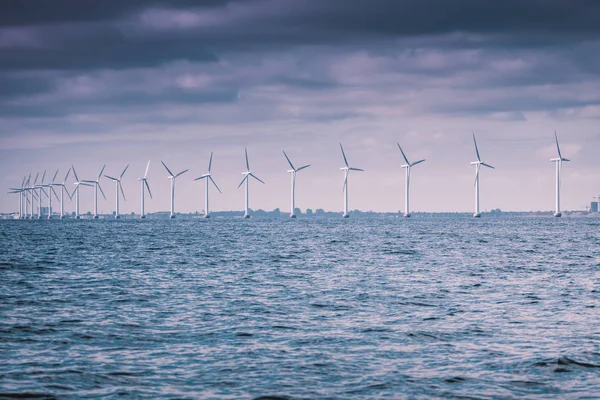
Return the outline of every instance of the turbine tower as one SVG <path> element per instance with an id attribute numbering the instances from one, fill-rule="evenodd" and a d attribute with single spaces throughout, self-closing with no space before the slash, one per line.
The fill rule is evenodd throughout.
<path id="1" fill-rule="evenodd" d="M 75 179 L 74 185 L 75 185 L 74 193 L 76 197 L 76 214 L 75 218 L 80 219 L 79 197 L 80 187 L 81 186 L 94 186 L 79 180 L 78 175 L 77 177 L 76 171 L 73 165 L 72 164 L 71 168 L 73 171 Z"/>
<path id="2" fill-rule="evenodd" d="M 93 219 L 98 219 L 99 218 L 98 213 L 98 188 L 106 201 L 106 197 L 100 185 L 100 180 L 101 178 L 106 165 L 104 165 L 101 170 L 96 180 L 83 180 L 82 182 L 88 183 L 94 186 L 94 214 Z"/>
<path id="3" fill-rule="evenodd" d="M 182 171 L 177 174 L 173 174 L 163 161 L 161 161 L 162 164 L 169 174 L 168 179 L 171 179 L 171 207 L 169 219 L 174 219 L 175 217 L 174 205 L 175 191 L 175 182 L 176 178 L 177 178 L 188 171 L 189 169 Z"/>
<path id="4" fill-rule="evenodd" d="M 41 187 L 45 187 L 48 188 L 48 194 L 47 192 L 48 198 L 48 217 L 46 218 L 51 219 L 52 217 L 52 195 L 53 193 L 56 198 L 58 201 L 58 197 L 53 187 L 54 186 L 54 182 L 59 171 L 57 170 L 50 183 L 49 183 L 45 185 L 41 185 Z"/>
<path id="5" fill-rule="evenodd" d="M 49 194 L 45 192 L 44 187 L 45 187 L 44 182 L 46 173 L 45 169 L 42 178 L 41 183 L 36 185 L 34 183 L 35 189 L 36 187 L 39 191 L 38 210 L 38 215 L 37 219 L 41 219 L 42 218 L 42 214 L 43 198 L 42 193 L 44 193 L 47 197 L 48 195 Z M 36 180 L 37 182 L 37 178 L 36 176 Z"/>
<path id="6" fill-rule="evenodd" d="M 412 167 L 425 161 L 424 159 L 411 163 L 410 163 L 402 149 L 398 142 L 397 144 L 399 148 L 406 163 L 400 167 L 405 169 L 405 208 L 404 217 L 410 217 L 410 204 L 409 200 L 410 180 L 411 169 Z"/>
<path id="7" fill-rule="evenodd" d="M 123 188 L 121 182 L 121 180 L 127 170 L 129 166 L 128 164 L 120 175 L 119 178 L 115 178 L 107 175 L 103 175 L 107 178 L 115 182 L 116 194 L 116 204 L 115 219 L 119 219 L 120 218 L 119 207 L 119 189 L 121 193 L 124 201 L 126 200 Z"/>
<path id="8" fill-rule="evenodd" d="M 349 218 L 348 199 L 348 177 L 349 171 L 364 171 L 363 169 L 351 167 L 349 165 L 343 148 L 340 142 L 340 146 L 342 153 L 344 159 L 345 167 L 340 168 L 340 170 L 344 171 L 344 182 L 343 186 L 344 198 L 344 209 L 343 218 Z"/>
<path id="9" fill-rule="evenodd" d="M 287 161 L 291 168 L 291 170 L 286 171 L 291 174 L 291 205 L 290 218 L 296 218 L 295 211 L 295 189 L 296 173 L 306 168 L 310 167 L 310 164 L 300 167 L 296 169 L 293 165 L 284 150 L 283 153 Z"/>
<path id="10" fill-rule="evenodd" d="M 248 158 L 247 149 L 245 148 L 246 171 L 241 174 L 245 176 L 238 186 L 238 189 L 245 181 L 245 209 L 244 218 L 251 218 L 248 212 L 249 208 L 249 178 L 250 176 L 260 182 L 264 184 L 264 182 L 252 173 L 250 170 Z"/>
<path id="11" fill-rule="evenodd" d="M 138 179 L 141 183 L 141 212 L 140 216 L 141 220 L 146 218 L 145 209 L 145 189 L 147 189 L 150 197 L 152 200 L 152 196 L 148 182 L 147 176 L 149 168 L 150 162 L 149 160 L 145 171 L 144 177 Z"/>
<path id="12" fill-rule="evenodd" d="M 55 186 L 60 186 L 61 188 L 60 205 L 61 203 L 60 219 L 64 219 L 64 195 L 65 189 L 70 200 L 71 199 L 71 195 L 66 188 L 66 181 L 70 173 L 71 169 L 70 167 L 62 183 L 53 183 L 50 185 Z"/>
<path id="13" fill-rule="evenodd" d="M 570 160 L 562 156 L 560 149 L 556 131 L 555 132 L 555 138 L 557 149 L 558 157 L 549 160 L 556 163 L 556 189 L 555 206 L 555 210 L 554 217 L 561 217 L 562 215 L 560 201 L 561 174 L 562 166 L 562 162 L 569 162 Z"/>
<path id="14" fill-rule="evenodd" d="M 213 183 L 216 189 L 222 194 L 222 193 L 218 186 L 214 180 L 211 175 L 211 167 L 212 163 L 213 153 L 211 152 L 208 168 L 208 173 L 201 176 L 195 179 L 195 181 L 205 179 L 205 211 L 204 218 L 210 218 L 209 209 L 209 179 Z"/>
<path id="15" fill-rule="evenodd" d="M 495 169 L 496 168 L 486 163 L 481 160 L 480 155 L 476 141 L 474 133 L 473 134 L 473 139 L 477 157 L 477 161 L 471 162 L 470 165 L 475 165 L 476 169 L 475 184 L 475 211 L 473 216 L 477 218 L 481 217 L 480 210 L 480 203 L 479 196 L 480 188 L 479 181 L 480 169 L 482 165 L 490 168 Z"/>

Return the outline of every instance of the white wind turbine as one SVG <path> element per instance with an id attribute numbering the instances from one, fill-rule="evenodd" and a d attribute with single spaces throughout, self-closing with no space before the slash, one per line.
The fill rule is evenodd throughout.
<path id="1" fill-rule="evenodd" d="M 76 173 L 76 171 L 73 165 L 72 164 L 71 168 L 73 171 L 75 179 L 74 185 L 75 185 L 74 193 L 76 197 L 76 214 L 75 218 L 80 219 L 79 197 L 80 187 L 81 186 L 93 186 L 93 185 L 80 181 Z"/>
<path id="2" fill-rule="evenodd" d="M 291 205 L 290 218 L 296 218 L 295 211 L 295 189 L 296 173 L 306 168 L 310 167 L 310 164 L 300 167 L 296 169 L 293 165 L 286 153 L 283 151 L 285 157 L 291 168 L 291 170 L 286 171 L 291 174 Z"/>
<path id="3" fill-rule="evenodd" d="M 149 159 L 145 172 L 144 176 L 145 177 L 137 179 L 141 182 L 141 212 L 140 216 L 141 220 L 146 218 L 145 209 L 145 190 L 146 188 L 148 192 L 151 199 L 152 199 L 152 195 L 150 189 L 147 176 L 149 168 L 150 163 Z"/>
<path id="4" fill-rule="evenodd" d="M 490 168 L 495 169 L 496 168 L 486 163 L 481 160 L 476 141 L 474 133 L 473 132 L 473 137 L 477 158 L 479 160 L 469 163 L 476 166 L 475 187 L 475 211 L 473 216 L 477 218 L 481 217 L 480 211 L 480 207 L 479 194 L 480 190 L 479 179 L 480 169 L 482 165 Z"/>
<path id="5" fill-rule="evenodd" d="M 562 157 L 560 149 L 556 131 L 555 132 L 555 138 L 557 149 L 558 154 L 558 158 L 549 159 L 550 161 L 556 163 L 556 189 L 555 206 L 555 210 L 554 217 L 562 217 L 560 202 L 561 173 L 562 167 L 562 162 L 569 162 L 570 160 L 566 158 Z"/>
<path id="6" fill-rule="evenodd" d="M 20 188 L 10 188 L 10 192 L 7 193 L 12 194 L 19 194 L 19 218 L 17 219 L 22 219 L 24 218 L 23 214 L 24 208 L 25 188 L 25 184 L 27 177 L 26 175 L 23 179 L 22 184 Z"/>
<path id="7" fill-rule="evenodd" d="M 214 180 L 211 175 L 211 167 L 212 163 L 213 153 L 211 152 L 208 168 L 208 173 L 201 176 L 195 179 L 195 181 L 205 179 L 205 211 L 204 218 L 210 218 L 209 209 L 209 179 L 213 183 L 216 189 L 222 194 L 222 193 L 218 186 Z"/>
<path id="8" fill-rule="evenodd" d="M 175 193 L 175 182 L 176 178 L 177 178 L 188 171 L 190 170 L 188 169 L 182 171 L 177 174 L 173 174 L 163 161 L 161 161 L 162 164 L 169 174 L 168 179 L 171 179 L 171 207 L 169 219 L 174 219 L 175 217 L 174 203 Z"/>
<path id="9" fill-rule="evenodd" d="M 93 217 L 94 219 L 98 219 L 99 218 L 98 213 L 98 190 L 99 190 L 106 201 L 106 197 L 100 185 L 100 180 L 101 178 L 106 165 L 104 165 L 101 170 L 96 180 L 83 180 L 82 182 L 88 183 L 94 186 L 94 213 Z"/>
<path id="10" fill-rule="evenodd" d="M 251 218 L 248 212 L 249 208 L 249 178 L 250 176 L 260 182 L 264 184 L 264 182 L 252 173 L 250 170 L 248 158 L 247 149 L 245 148 L 246 171 L 241 174 L 245 176 L 238 186 L 238 189 L 245 181 L 245 209 L 244 218 Z"/>
<path id="11" fill-rule="evenodd" d="M 120 175 L 119 178 L 115 178 L 107 175 L 103 175 L 107 178 L 115 182 L 116 196 L 116 200 L 115 219 L 119 219 L 120 218 L 119 207 L 119 189 L 121 193 L 124 201 L 126 200 L 123 188 L 121 182 L 121 180 L 127 170 L 129 166 L 128 164 Z"/>
<path id="12" fill-rule="evenodd" d="M 44 187 L 45 187 L 44 182 L 46 173 L 45 169 L 42 176 L 42 178 L 41 183 L 36 185 L 34 183 L 34 187 L 39 190 L 38 209 L 38 219 L 41 219 L 42 217 L 43 198 L 42 193 L 44 193 L 47 197 L 48 195 L 49 194 L 45 192 Z M 36 180 L 37 182 L 37 178 L 36 176 Z"/>
<path id="13" fill-rule="evenodd" d="M 340 142 L 340 146 L 342 153 L 344 159 L 345 167 L 340 168 L 340 170 L 344 171 L 344 182 L 343 186 L 344 198 L 344 209 L 343 218 L 349 218 L 348 199 L 348 177 L 349 171 L 364 171 L 363 169 L 350 167 L 347 160 L 344 150 Z"/>
<path id="14" fill-rule="evenodd" d="M 47 194 L 49 203 L 48 208 L 48 219 L 52 219 L 52 195 L 53 193 L 56 198 L 58 201 L 58 196 L 55 191 L 53 187 L 55 185 L 54 182 L 59 171 L 57 170 L 50 183 L 49 183 L 45 185 L 41 185 L 41 187 L 45 187 L 49 189 Z"/>
<path id="15" fill-rule="evenodd" d="M 60 186 L 61 188 L 60 204 L 61 203 L 60 219 L 64 219 L 64 195 L 65 189 L 70 200 L 71 199 L 71 195 L 66 187 L 66 181 L 70 173 L 71 169 L 70 167 L 62 183 L 52 183 L 52 186 Z"/>
<path id="16" fill-rule="evenodd" d="M 27 219 L 33 219 L 34 206 L 33 203 L 34 197 L 35 195 L 33 187 L 30 186 L 31 174 L 32 173 L 30 173 L 24 188 L 25 194 L 26 203 L 25 204 L 25 213 L 24 218 Z M 29 208 L 29 207 L 31 207 L 31 212 Z"/>
<path id="17" fill-rule="evenodd" d="M 425 161 L 424 159 L 411 163 L 408 160 L 399 143 L 397 143 L 398 147 L 399 148 L 406 163 L 400 167 L 406 169 L 405 174 L 405 208 L 404 217 L 410 217 L 410 210 L 409 206 L 410 204 L 409 199 L 410 191 L 409 193 L 410 187 L 410 181 L 411 169 L 412 167 Z"/>

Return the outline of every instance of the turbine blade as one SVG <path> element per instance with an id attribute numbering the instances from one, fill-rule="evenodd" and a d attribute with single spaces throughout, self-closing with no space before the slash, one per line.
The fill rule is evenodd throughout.
<path id="1" fill-rule="evenodd" d="M 78 181 L 79 181 L 78 174 L 77 176 L 76 171 L 73 165 L 72 164 L 71 168 L 74 174 L 75 180 Z M 65 180 L 66 182 L 66 177 Z M 68 174 L 67 175 L 68 177 Z"/>
<path id="2" fill-rule="evenodd" d="M 66 183 L 66 179 L 67 180 L 69 175 L 71 171 L 71 168 L 69 168 L 67 173 L 64 179 L 63 184 Z"/>
<path id="3" fill-rule="evenodd" d="M 204 175 L 204 176 L 199 177 L 193 180 L 196 181 L 201 180 L 208 177 L 208 175 Z"/>
<path id="4" fill-rule="evenodd" d="M 104 192 L 103 191 L 99 182 L 98 181 L 97 185 L 101 193 L 105 200 L 107 200 L 107 199 Z"/>
<path id="5" fill-rule="evenodd" d="M 568 162 L 572 160 L 566 158 L 562 158 L 561 161 L 565 161 Z"/>
<path id="6" fill-rule="evenodd" d="M 346 167 L 349 167 L 349 165 L 342 145 L 340 142 L 340 146 L 343 156 Z"/>
<path id="7" fill-rule="evenodd" d="M 68 188 L 64 187 L 65 191 L 66 191 L 68 196 L 71 201 L 72 199 L 72 198 L 75 193 L 76 187 L 71 194 L 70 192 L 69 194 Z"/>
<path id="8" fill-rule="evenodd" d="M 44 170 L 42 177 L 41 184 L 45 183 L 44 182 L 45 177 L 46 173 L 46 170 Z"/>
<path id="9" fill-rule="evenodd" d="M 56 201 L 60 201 L 60 200 L 54 188 L 53 187 L 52 185 L 50 188 L 50 189 L 54 194 L 56 199 L 58 200 Z"/>
<path id="10" fill-rule="evenodd" d="M 21 187 L 22 188 L 24 187 L 26 179 L 27 179 L 27 176 L 24 176 Z"/>
<path id="11" fill-rule="evenodd" d="M 52 179 L 51 183 L 55 183 L 54 182 L 59 171 L 60 170 L 57 170 Z"/>
<path id="12" fill-rule="evenodd" d="M 360 171 L 364 172 L 364 169 L 356 168 L 349 168 L 349 170 L 354 171 Z"/>
<path id="13" fill-rule="evenodd" d="M 246 180 L 247 178 L 248 180 L 248 175 L 246 175 L 240 183 L 237 188 L 241 187 L 241 186 Z"/>
<path id="14" fill-rule="evenodd" d="M 126 199 L 122 185 L 120 181 L 118 181 L 118 185 L 120 189 L 121 193 L 123 197 L 123 200 L 126 201 Z M 117 195 L 118 197 L 118 192 Z"/>
<path id="15" fill-rule="evenodd" d="M 260 182 L 264 184 L 266 183 L 264 182 L 259 178 L 253 174 L 252 173 L 248 174 Z"/>
<path id="16" fill-rule="evenodd" d="M 189 171 L 189 169 L 185 169 L 187 170 L 182 171 L 176 175 L 175 176 L 176 179 L 178 177 Z"/>
<path id="17" fill-rule="evenodd" d="M 219 192 L 220 193 L 222 194 L 222 192 L 212 177 L 213 176 L 209 176 L 209 178 Z"/>
<path id="18" fill-rule="evenodd" d="M 419 164 L 425 161 L 425 159 L 417 161 L 410 165 L 411 167 L 415 165 Z"/>
<path id="19" fill-rule="evenodd" d="M 478 148 L 475 137 L 474 133 L 473 132 L 473 137 L 476 153 L 478 161 L 481 161 L 480 155 L 478 149 Z"/>
<path id="20" fill-rule="evenodd" d="M 118 179 L 107 175 L 104 175 L 105 177 L 109 179 L 114 181 L 118 181 Z"/>
<path id="21" fill-rule="evenodd" d="M 150 188 L 147 180 L 145 178 L 144 180 L 145 184 L 151 199 L 152 199 L 152 196 Z"/>
<path id="22" fill-rule="evenodd" d="M 283 153 L 292 170 L 296 170 L 289 158 L 285 152 L 284 150 Z"/>
<path id="23" fill-rule="evenodd" d="M 37 183 L 37 180 L 39 176 L 39 171 L 36 175 L 35 179 L 34 180 L 34 185 L 33 183 L 34 187 Z"/>
<path id="24" fill-rule="evenodd" d="M 302 170 L 311 166 L 310 164 L 306 165 L 305 165 L 297 169 L 296 172 Z"/>
<path id="25" fill-rule="evenodd" d="M 121 179 L 123 177 L 129 166 L 129 163 L 125 168 L 121 174 L 119 179 Z"/>
<path id="26" fill-rule="evenodd" d="M 163 161 L 161 159 L 161 162 L 164 167 L 167 171 L 171 177 L 174 177 L 174 175 L 169 169 Z"/>
<path id="27" fill-rule="evenodd" d="M 209 175 L 211 173 L 211 169 L 213 156 L 213 152 L 211 152 L 210 158 L 209 160 L 208 171 Z"/>
<path id="28" fill-rule="evenodd" d="M 483 165 L 489 168 L 495 169 L 495 167 L 493 167 L 493 166 L 486 163 L 482 163 L 481 165 Z"/>
<path id="29" fill-rule="evenodd" d="M 98 179 L 99 181 L 102 176 L 104 170 L 106 166 L 106 163 L 102 168 L 98 176 L 98 177 L 97 181 Z"/>
<path id="30" fill-rule="evenodd" d="M 397 143 L 398 147 L 400 150 L 405 161 L 407 165 L 411 165 L 401 147 L 399 144 L 400 143 Z"/>
<path id="31" fill-rule="evenodd" d="M 556 130 L 554 131 L 555 135 L 555 139 L 558 153 L 560 159 L 564 158 L 562 157 L 560 149 L 558 140 Z"/>
<path id="32" fill-rule="evenodd" d="M 248 157 L 247 148 L 245 148 L 245 156 L 247 171 L 250 171 L 249 162 Z"/>
<path id="33" fill-rule="evenodd" d="M 48 194 L 43 187 L 39 187 L 42 193 L 43 192 L 48 198 Z"/>
<path id="34" fill-rule="evenodd" d="M 346 190 L 348 177 L 346 173 L 343 185 L 342 191 Z"/>
<path id="35" fill-rule="evenodd" d="M 146 170 L 145 171 L 144 178 L 146 178 L 148 173 L 150 163 L 150 159 L 147 164 Z"/>

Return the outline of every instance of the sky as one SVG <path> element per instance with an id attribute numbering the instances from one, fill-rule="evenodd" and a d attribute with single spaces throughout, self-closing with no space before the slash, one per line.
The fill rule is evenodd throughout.
<path id="1" fill-rule="evenodd" d="M 236 188 L 245 169 L 244 146 L 248 148 L 251 170 L 267 184 L 250 183 L 250 208 L 289 211 L 290 179 L 283 149 L 296 165 L 312 164 L 297 177 L 297 207 L 342 211 L 343 161 L 338 143 L 343 143 L 350 165 L 366 171 L 351 173 L 349 183 L 350 209 L 399 212 L 404 205 L 402 158 L 396 143 L 400 143 L 410 160 L 427 159 L 411 171 L 411 211 L 438 212 L 471 212 L 474 205 L 474 168 L 469 164 L 476 158 L 471 135 L 475 132 L 483 161 L 497 168 L 481 170 L 481 208 L 511 211 L 552 210 L 554 203 L 555 169 L 549 159 L 555 157 L 554 129 L 558 134 L 563 155 L 573 161 L 563 166 L 562 200 L 564 210 L 582 209 L 600 193 L 600 2 L 593 0 L 506 0 L 501 2 L 424 0 L 232 0 L 176 1 L 4 0 L 0 22 L 0 212 L 18 211 L 18 197 L 7 193 L 10 187 L 18 187 L 26 174 L 47 171 L 47 180 L 58 169 L 59 182 L 72 163 L 81 179 L 94 179 L 106 163 L 105 174 L 116 176 L 129 164 L 123 179 L 126 201 L 121 203 L 121 212 L 139 212 L 140 189 L 138 180 L 150 159 L 149 183 L 154 197 L 145 204 L 148 212 L 169 210 L 170 184 L 161 160 L 174 172 L 191 169 L 176 181 L 176 211 L 190 212 L 203 209 L 204 185 L 193 180 L 206 172 L 210 153 L 214 152 L 212 175 L 224 193 L 211 192 L 211 210 L 243 210 L 244 191 Z M 108 200 L 101 199 L 99 209 L 107 214 L 114 210 L 115 185 L 103 177 L 101 183 Z M 92 210 L 93 189 L 81 189 L 81 210 Z"/>

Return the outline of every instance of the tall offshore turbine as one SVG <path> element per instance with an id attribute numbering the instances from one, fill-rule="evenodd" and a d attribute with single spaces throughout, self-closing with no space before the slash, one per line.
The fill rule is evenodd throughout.
<path id="1" fill-rule="evenodd" d="M 411 169 L 412 167 L 421 163 L 425 161 L 424 159 L 410 163 L 407 158 L 398 142 L 397 144 L 399 148 L 406 163 L 400 167 L 405 169 L 405 208 L 404 217 L 410 217 L 410 204 L 409 200 L 410 196 L 410 183 Z"/>
<path id="2" fill-rule="evenodd" d="M 222 194 L 222 192 L 212 177 L 211 173 L 211 169 L 213 156 L 213 152 L 211 152 L 208 168 L 208 173 L 204 174 L 194 180 L 197 181 L 204 179 L 205 181 L 205 209 L 204 218 L 210 218 L 209 207 L 209 181 L 212 182 L 216 189 Z"/>
<path id="3" fill-rule="evenodd" d="M 175 201 L 175 179 L 187 172 L 189 169 L 184 170 L 180 172 L 177 174 L 173 174 L 163 161 L 161 161 L 162 164 L 169 174 L 168 179 L 172 180 L 171 181 L 171 206 L 169 219 L 174 219 L 175 217 L 175 211 L 174 207 Z"/>
<path id="4" fill-rule="evenodd" d="M 85 180 L 81 181 L 89 184 L 94 186 L 94 213 L 93 217 L 94 219 L 98 219 L 99 218 L 98 213 L 98 190 L 99 190 L 106 201 L 106 197 L 101 187 L 100 182 L 103 172 L 106 166 L 106 163 L 102 168 L 96 180 Z"/>
<path id="5" fill-rule="evenodd" d="M 349 218 L 348 199 L 348 177 L 349 171 L 365 171 L 359 168 L 350 167 L 347 160 L 342 144 L 340 142 L 340 148 L 344 159 L 345 167 L 340 168 L 340 170 L 344 171 L 344 182 L 343 186 L 344 198 L 344 205 L 343 218 Z"/>
<path id="6" fill-rule="evenodd" d="M 475 165 L 476 169 L 475 182 L 475 210 L 473 216 L 477 218 L 481 217 L 480 210 L 480 170 L 481 166 L 485 166 L 493 169 L 496 168 L 482 161 L 480 155 L 474 133 L 473 134 L 473 139 L 476 153 L 477 157 L 477 161 L 471 162 L 470 165 Z"/>
<path id="7" fill-rule="evenodd" d="M 92 185 L 84 182 L 80 180 L 79 179 L 75 169 L 73 165 L 71 167 L 75 178 L 75 182 L 74 183 L 75 187 L 74 192 L 76 200 L 76 209 L 75 213 L 76 213 L 75 217 L 76 219 L 80 219 L 81 218 L 80 213 L 80 209 L 79 205 L 80 201 L 80 187 L 83 186 L 94 186 Z"/>
<path id="8" fill-rule="evenodd" d="M 71 169 L 70 167 L 62 183 L 52 183 L 52 186 L 60 186 L 61 195 L 60 196 L 60 219 L 64 219 L 64 192 L 66 191 L 69 198 L 70 199 L 71 199 L 71 195 L 67 189 L 66 188 L 66 182 L 70 173 Z"/>
<path id="9" fill-rule="evenodd" d="M 302 166 L 298 168 L 295 168 L 291 161 L 284 150 L 283 153 L 287 161 L 291 168 L 287 172 L 291 174 L 291 205 L 290 218 L 296 218 L 295 211 L 295 188 L 296 176 L 297 172 L 310 167 L 310 164 Z"/>
<path id="10" fill-rule="evenodd" d="M 26 192 L 25 188 L 25 184 L 27 177 L 28 176 L 24 176 L 22 183 L 20 188 L 10 188 L 9 194 L 19 194 L 19 215 L 18 219 L 23 219 L 24 203 L 25 194 Z"/>
<path id="11" fill-rule="evenodd" d="M 266 184 L 262 180 L 253 174 L 250 169 L 248 157 L 247 149 L 245 148 L 246 171 L 241 174 L 245 176 L 240 183 L 237 188 L 239 189 L 240 186 L 245 183 L 245 207 L 244 218 L 250 218 L 249 211 L 249 177 L 252 177 L 261 183 Z"/>
<path id="12" fill-rule="evenodd" d="M 149 195 L 152 200 L 152 196 L 148 182 L 148 178 L 147 178 L 150 162 L 150 160 L 149 160 L 143 177 L 138 179 L 141 183 L 141 212 L 140 216 L 141 220 L 146 218 L 145 209 L 145 190 L 147 189 Z"/>
<path id="13" fill-rule="evenodd" d="M 47 197 L 48 195 L 48 214 L 47 219 L 51 219 L 52 217 L 52 195 L 53 193 L 57 200 L 59 199 L 54 189 L 55 184 L 54 183 L 54 182 L 59 171 L 57 170 L 52 179 L 50 183 L 40 186 L 48 189 Z"/>
<path id="14" fill-rule="evenodd" d="M 119 178 L 111 177 L 113 176 L 103 175 L 107 178 L 115 182 L 116 197 L 115 202 L 115 219 L 119 219 L 120 218 L 119 207 L 119 192 L 120 192 L 122 196 L 124 201 L 126 200 L 123 188 L 121 182 L 121 180 L 127 170 L 129 166 L 128 164 L 124 169 Z"/>
<path id="15" fill-rule="evenodd" d="M 558 154 L 558 158 L 549 159 L 550 161 L 556 163 L 556 181 L 555 204 L 555 208 L 554 217 L 560 217 L 562 216 L 560 200 L 561 200 L 561 195 L 560 191 L 561 187 L 561 180 L 562 162 L 569 162 L 570 160 L 562 156 L 558 140 L 556 130 L 555 133 L 555 140 Z"/>

